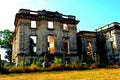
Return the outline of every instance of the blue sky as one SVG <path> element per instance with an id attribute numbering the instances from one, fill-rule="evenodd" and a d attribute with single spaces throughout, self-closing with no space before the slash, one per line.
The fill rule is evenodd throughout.
<path id="1" fill-rule="evenodd" d="M 120 22 L 120 15 L 119 17 L 120 11 L 120 4 L 119 6 L 120 0 L 43 0 L 41 5 L 40 5 L 36 2 L 32 1 L 33 5 L 39 9 L 40 8 L 52 11 L 57 11 L 64 14 L 68 14 L 75 15 L 76 17 L 76 19 L 80 20 L 80 23 L 78 25 L 78 31 L 81 30 L 92 30 L 92 31 L 99 27 L 101 27 L 112 22 L 117 21 L 115 22 Z M 23 4 L 26 5 L 26 3 Z M 36 5 L 37 4 L 39 5 Z"/>
<path id="2" fill-rule="evenodd" d="M 119 17 L 120 11 L 120 0 L 13 0 L 9 1 L 7 0 L 3 0 L 0 4 L 0 9 L 2 13 L 0 13 L 0 30 L 3 30 L 7 28 L 7 29 L 14 30 L 14 21 L 15 15 L 21 7 L 22 8 L 34 10 L 41 10 L 45 9 L 51 11 L 57 11 L 61 13 L 71 15 L 75 15 L 77 20 L 80 20 L 80 23 L 77 25 L 78 31 L 81 30 L 92 30 L 92 31 L 96 29 L 112 22 L 120 22 L 120 15 Z M 7 2 L 9 3 L 6 3 Z"/>
<path id="3" fill-rule="evenodd" d="M 0 30 L 9 29 L 13 31 L 14 29 L 14 21 L 15 15 L 21 7 L 22 8 L 34 10 L 41 10 L 45 9 L 51 11 L 57 11 L 64 14 L 69 15 L 75 15 L 77 20 L 80 20 L 80 22 L 77 26 L 78 31 L 80 30 L 84 30 L 93 31 L 98 28 L 103 26 L 112 22 L 120 22 L 120 0 L 2 0 L 2 2 L 0 2 L 0 11 L 1 9 L 0 18 Z M 1 49 L 0 52 L 2 52 Z"/>

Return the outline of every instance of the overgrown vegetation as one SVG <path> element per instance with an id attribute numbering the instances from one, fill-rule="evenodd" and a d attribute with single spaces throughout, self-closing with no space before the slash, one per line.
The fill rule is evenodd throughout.
<path id="1" fill-rule="evenodd" d="M 26 63 L 24 63 L 24 60 L 22 60 L 18 62 L 18 66 L 6 67 L 4 65 L 4 61 L 0 61 L 0 72 L 1 74 L 12 73 L 24 73 L 33 72 L 48 71 L 56 71 L 71 70 L 84 70 L 98 68 L 104 67 L 105 69 L 105 67 L 108 68 L 119 68 L 120 66 L 119 64 L 108 64 L 106 52 L 106 46 L 105 35 L 101 32 L 102 33 L 98 33 L 96 37 L 96 41 L 97 41 L 96 45 L 98 45 L 97 48 L 97 52 L 100 56 L 100 63 L 99 65 L 95 63 L 95 61 L 91 58 L 93 57 L 88 56 L 86 61 L 85 62 L 87 63 L 82 64 L 84 63 L 77 63 L 75 62 L 68 64 L 63 65 L 62 63 L 62 59 L 58 57 L 54 57 L 54 61 L 53 59 L 51 64 L 50 62 L 50 65 L 46 68 L 41 67 L 40 61 L 39 59 L 31 58 L 31 62 L 28 67 Z M 10 62 L 11 64 L 11 59 L 12 55 L 11 52 L 12 54 L 12 49 L 11 40 L 13 32 L 12 32 L 8 30 L 3 30 L 5 31 L 0 31 L 0 44 L 2 48 L 6 49 L 6 53 L 7 53 L 6 57 Z M 30 48 L 31 52 L 30 50 L 30 53 L 32 57 L 34 53 L 33 51 L 33 48 L 35 44 L 33 45 L 31 45 Z M 33 42 L 31 39 L 31 44 L 33 44 Z"/>
<path id="2" fill-rule="evenodd" d="M 42 68 L 39 67 L 35 65 L 33 65 L 29 66 L 19 67 L 15 66 L 10 68 L 7 70 L 11 73 L 24 73 L 33 72 L 42 71 Z"/>
<path id="3" fill-rule="evenodd" d="M 62 59 L 57 57 L 54 57 L 53 63 L 57 64 L 61 64 L 62 63 Z"/>
<path id="4" fill-rule="evenodd" d="M 9 72 L 7 68 L 1 67 L 0 68 L 0 74 L 8 74 Z"/>
<path id="5" fill-rule="evenodd" d="M 29 73 L 30 74 L 23 73 L 25 74 L 14 74 L 0 75 L 0 80 L 119 80 L 120 78 L 120 68 L 118 69 L 107 69 L 109 68 L 105 69 L 104 68 L 102 69 L 96 69 L 90 70 L 80 71 L 76 70 L 68 71 L 61 71 L 45 72 Z"/>
<path id="6" fill-rule="evenodd" d="M 52 65 L 46 68 L 41 67 L 37 65 L 31 64 L 33 65 L 27 66 L 16 66 L 4 68 L 0 68 L 0 72 L 1 74 L 14 73 L 24 73 L 33 72 L 37 72 L 52 71 L 58 71 L 73 70 L 85 70 L 98 68 L 98 65 L 97 67 L 95 63 L 94 63 L 90 65 L 77 63 L 74 62 L 74 63 L 64 65 L 60 64 L 54 64 L 56 63 L 50 64 Z M 114 65 L 106 65 L 106 68 L 120 68 L 120 66 L 116 64 L 112 64 Z"/>

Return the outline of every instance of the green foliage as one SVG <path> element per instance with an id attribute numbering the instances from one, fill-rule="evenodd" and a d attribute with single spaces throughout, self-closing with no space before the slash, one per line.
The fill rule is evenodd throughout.
<path id="1" fill-rule="evenodd" d="M 6 51 L 7 55 L 4 57 L 7 59 L 11 62 L 12 54 L 12 44 L 11 44 L 13 32 L 7 29 L 3 31 L 0 31 L 0 45 L 2 49 L 3 47 Z"/>
<path id="2" fill-rule="evenodd" d="M 33 65 L 35 65 L 40 66 L 40 60 L 35 58 L 33 58 L 32 66 Z"/>
<path id="3" fill-rule="evenodd" d="M 40 66 L 40 61 L 38 60 L 36 60 L 36 65 L 39 66 Z"/>
<path id="4" fill-rule="evenodd" d="M 61 64 L 53 64 L 55 63 L 51 64 L 51 66 L 47 68 L 39 67 L 37 65 L 23 66 L 25 67 L 17 66 L 19 67 L 15 66 L 7 68 L 0 68 L 0 73 L 4 74 L 11 73 L 23 73 L 36 72 L 51 71 L 56 71 L 71 70 L 84 70 L 97 68 L 95 63 L 90 65 L 89 67 L 87 64 L 82 64 L 74 62 L 65 66 Z M 120 68 L 120 66 L 116 64 L 112 64 L 114 65 L 110 65 L 106 68 Z"/>
<path id="5" fill-rule="evenodd" d="M 5 62 L 8 62 L 5 60 L 0 60 L 0 67 L 4 67 Z"/>
<path id="6" fill-rule="evenodd" d="M 58 58 L 59 57 L 54 57 L 54 61 L 52 61 L 56 64 L 61 64 L 62 63 L 62 59 Z"/>
<path id="7" fill-rule="evenodd" d="M 13 32 L 7 29 L 3 31 L 0 31 L 0 45 L 3 45 L 4 48 L 10 48 L 11 47 L 11 43 L 12 37 Z"/>
<path id="8" fill-rule="evenodd" d="M 24 65 L 24 64 L 23 60 L 22 60 L 18 62 L 18 66 L 23 67 Z"/>

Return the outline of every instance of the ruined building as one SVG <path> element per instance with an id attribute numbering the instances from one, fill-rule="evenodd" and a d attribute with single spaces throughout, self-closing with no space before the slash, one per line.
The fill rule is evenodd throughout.
<path id="1" fill-rule="evenodd" d="M 106 25 L 97 29 L 95 29 L 97 30 L 93 32 L 89 31 L 81 31 L 77 33 L 77 38 L 78 42 L 77 40 L 78 44 L 77 42 L 78 48 L 78 53 L 82 53 L 80 54 L 81 62 L 87 62 L 88 55 L 92 57 L 94 61 L 98 62 L 99 63 L 120 63 L 120 23 L 116 22 L 112 22 L 114 23 L 108 24 Z"/>
<path id="2" fill-rule="evenodd" d="M 115 22 L 111 23 L 99 28 L 94 31 L 81 31 L 77 32 L 77 26 L 76 26 L 79 22 L 74 15 L 65 15 L 56 11 L 57 12 L 53 12 L 44 10 L 39 11 L 35 11 L 24 9 L 20 9 L 18 13 L 16 15 L 14 25 L 15 23 L 15 28 L 14 33 L 12 39 L 12 62 L 16 64 L 17 66 L 20 62 L 24 62 L 24 64 L 31 64 L 34 60 L 41 61 L 51 62 L 53 61 L 55 57 L 60 58 L 63 64 L 67 63 L 76 62 L 85 63 L 89 63 L 89 61 L 97 63 L 120 63 L 120 23 Z"/>
<path id="3" fill-rule="evenodd" d="M 76 43 L 77 26 L 76 26 L 79 22 L 80 21 L 76 20 L 76 17 L 72 15 L 65 15 L 58 12 L 54 12 L 43 10 L 39 11 L 35 11 L 24 9 L 20 9 L 18 13 L 16 14 L 14 23 L 15 27 L 14 33 L 12 39 L 12 60 L 17 66 L 18 64 L 18 63 L 22 61 L 26 64 L 28 64 L 32 63 L 33 59 L 35 58 L 39 60 L 43 60 L 52 61 L 54 57 L 55 56 L 56 56 L 62 59 L 62 61 L 64 64 L 66 60 L 73 61 L 79 61 L 79 58 L 77 52 L 77 41 Z"/>
<path id="4" fill-rule="evenodd" d="M 108 24 L 100 28 L 96 29 L 96 33 L 97 32 L 101 33 L 100 32 L 104 33 L 106 45 L 105 44 L 106 48 L 106 53 L 107 59 L 109 63 L 113 62 L 114 63 L 120 63 L 120 23 L 116 22 L 112 22 L 114 23 Z"/>
<path id="5" fill-rule="evenodd" d="M 88 54 L 89 55 L 94 58 L 95 61 L 95 59 L 93 55 L 96 55 L 96 32 L 88 31 L 81 31 L 77 33 L 77 40 L 78 44 L 77 42 L 78 49 L 77 50 L 79 54 L 80 52 L 80 62 L 85 63 L 88 61 L 87 58 Z"/>

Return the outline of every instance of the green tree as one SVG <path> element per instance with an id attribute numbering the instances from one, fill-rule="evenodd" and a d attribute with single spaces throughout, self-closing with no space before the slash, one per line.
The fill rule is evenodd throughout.
<path id="1" fill-rule="evenodd" d="M 2 31 L 0 31 L 0 45 L 2 49 L 3 47 L 6 51 L 6 53 L 5 58 L 9 60 L 11 63 L 12 53 L 12 44 L 11 43 L 13 32 L 7 29 L 6 29 Z"/>

